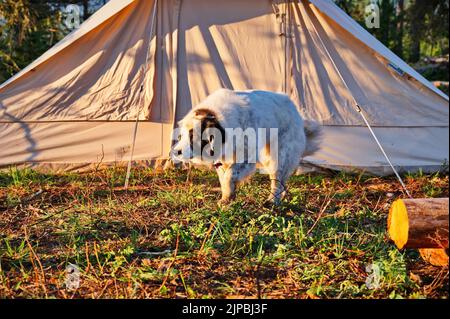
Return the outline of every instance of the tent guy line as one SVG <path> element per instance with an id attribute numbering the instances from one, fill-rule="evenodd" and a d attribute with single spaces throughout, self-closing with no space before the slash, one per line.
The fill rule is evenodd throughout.
<path id="1" fill-rule="evenodd" d="M 137 115 L 133 132 L 132 140 L 131 144 L 132 146 L 129 160 L 128 162 L 126 176 L 124 186 L 125 189 L 128 189 L 131 172 L 133 158 L 134 156 L 137 135 L 139 123 L 139 119 L 145 105 L 145 101 L 143 97 L 145 93 L 144 89 L 145 77 L 147 73 L 150 55 L 151 48 L 151 44 L 154 32 L 154 28 L 156 19 L 156 15 L 158 3 L 158 0 L 155 0 L 153 10 L 152 18 L 152 22 L 150 32 L 149 42 L 147 50 L 147 54 L 146 59 L 144 63 L 143 74 L 144 74 L 140 88 L 141 101 L 141 106 Z"/>
<path id="2" fill-rule="evenodd" d="M 335 70 L 339 76 L 342 82 L 347 89 L 349 93 L 353 100 L 355 106 L 358 112 L 361 116 L 363 120 L 370 132 L 375 142 L 379 148 L 388 163 L 403 189 L 409 198 L 412 198 L 411 194 L 403 180 L 387 154 L 384 148 L 379 139 L 375 133 L 369 122 L 364 114 L 364 111 L 354 95 L 351 90 L 347 82 L 341 72 L 337 66 L 328 49 L 323 41 L 322 37 L 320 35 L 317 31 L 316 27 L 314 25 L 314 29 L 319 39 L 321 44 L 329 58 Z"/>

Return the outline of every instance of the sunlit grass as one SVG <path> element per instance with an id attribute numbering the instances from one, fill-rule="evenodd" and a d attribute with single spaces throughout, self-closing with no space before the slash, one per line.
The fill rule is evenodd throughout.
<path id="1" fill-rule="evenodd" d="M 387 211 L 391 202 L 403 194 L 394 178 L 379 178 L 341 173 L 332 175 L 309 174 L 291 177 L 289 184 L 289 195 L 280 208 L 270 208 L 262 204 L 268 193 L 269 182 L 266 177 L 258 175 L 239 189 L 237 200 L 226 208 L 220 208 L 215 204 L 220 197 L 218 180 L 213 173 L 194 170 L 189 175 L 184 171 L 155 172 L 150 169 L 134 169 L 130 190 L 126 191 L 123 186 L 125 172 L 121 167 L 88 174 L 41 174 L 35 171 L 12 169 L 0 173 L 0 297 L 115 298 L 214 298 L 237 297 L 288 298 L 437 298 L 448 297 L 448 273 L 423 263 L 415 250 L 398 251 L 388 240 L 385 232 Z M 428 175 L 420 173 L 404 176 L 408 186 L 415 197 L 448 197 L 448 176 L 444 174 Z M 69 263 L 77 265 L 81 272 L 81 287 L 73 293 L 64 288 L 65 269 Z M 378 289 L 368 289 L 366 266 L 377 264 L 381 271 Z"/>

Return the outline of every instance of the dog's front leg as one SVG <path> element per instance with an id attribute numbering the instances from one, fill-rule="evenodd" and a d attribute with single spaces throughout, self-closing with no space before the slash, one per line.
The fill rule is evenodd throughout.
<path id="1" fill-rule="evenodd" d="M 220 201 L 219 200 L 219 205 L 223 204 L 227 204 L 235 198 L 236 183 L 232 169 L 227 169 L 221 167 L 221 168 L 217 169 L 218 177 L 219 175 L 219 180 L 221 185 L 222 197 Z"/>
<path id="2" fill-rule="evenodd" d="M 222 193 L 222 200 L 218 203 L 223 204 L 227 203 L 235 198 L 235 193 L 238 183 L 242 182 L 249 177 L 255 172 L 256 168 L 256 164 L 240 163 L 235 163 L 227 167 L 225 165 L 221 168 L 222 170 L 220 174 L 218 170 L 218 172 L 221 185 Z"/>

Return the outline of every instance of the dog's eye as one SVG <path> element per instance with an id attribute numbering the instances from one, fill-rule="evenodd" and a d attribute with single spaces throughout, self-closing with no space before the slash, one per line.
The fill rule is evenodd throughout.
<path id="1" fill-rule="evenodd" d="M 177 137 L 178 141 L 181 141 L 182 135 L 180 135 L 182 134 L 178 135 L 178 139 Z"/>

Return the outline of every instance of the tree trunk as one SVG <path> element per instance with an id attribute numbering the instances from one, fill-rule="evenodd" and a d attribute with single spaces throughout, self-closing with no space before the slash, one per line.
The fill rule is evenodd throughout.
<path id="1" fill-rule="evenodd" d="M 426 13 L 426 1 L 420 0 L 415 0 L 411 6 L 409 10 L 410 14 L 410 22 L 411 24 L 410 29 L 411 39 L 410 50 L 410 54 L 409 58 L 410 62 L 414 63 L 419 61 L 421 57 L 420 40 L 424 30 L 424 21 Z"/>
<path id="2" fill-rule="evenodd" d="M 84 21 L 88 19 L 89 17 L 89 0 L 83 0 L 83 19 Z"/>
<path id="3" fill-rule="evenodd" d="M 389 0 L 382 0 L 381 2 L 380 13 L 380 28 L 378 31 L 378 39 L 387 46 L 389 47 L 389 41 L 391 37 L 391 19 L 393 15 L 393 8 Z"/>
<path id="4" fill-rule="evenodd" d="M 397 24 L 396 41 L 394 50 L 397 55 L 402 58 L 403 58 L 403 47 L 404 25 L 404 0 L 398 0 L 397 6 L 396 8 Z"/>

